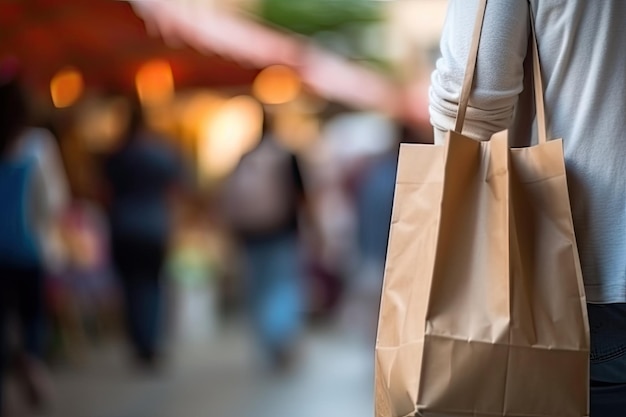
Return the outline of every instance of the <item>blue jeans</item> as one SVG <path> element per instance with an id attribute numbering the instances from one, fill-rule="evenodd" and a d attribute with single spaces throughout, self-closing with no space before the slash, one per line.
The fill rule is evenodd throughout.
<path id="1" fill-rule="evenodd" d="M 591 402 L 590 417 L 623 417 L 626 413 L 626 304 L 588 304 L 588 309 L 591 338 L 590 366 L 591 386 Z"/>
<path id="2" fill-rule="evenodd" d="M 301 330 L 303 305 L 302 294 L 302 284 L 299 271 L 297 239 L 294 233 L 268 239 L 249 241 L 244 244 L 247 271 L 246 275 L 247 297 L 248 305 L 254 330 L 263 350 L 270 356 L 290 348 Z"/>

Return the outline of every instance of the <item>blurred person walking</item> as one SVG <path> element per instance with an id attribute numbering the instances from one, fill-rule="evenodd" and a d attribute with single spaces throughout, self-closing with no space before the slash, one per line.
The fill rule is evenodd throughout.
<path id="1" fill-rule="evenodd" d="M 507 128 L 515 121 L 521 126 L 531 126 L 525 119 L 535 114 L 528 105 L 533 98 L 524 93 L 530 91 L 524 67 L 529 43 L 529 12 L 535 24 L 545 92 L 547 115 L 547 127 L 554 137 L 562 137 L 573 218 L 584 278 L 591 334 L 591 417 L 620 417 L 626 414 L 626 255 L 626 206 L 625 202 L 626 120 L 622 115 L 626 104 L 626 53 L 623 21 L 626 17 L 626 2 L 615 0 L 591 2 L 581 0 L 559 1 L 537 1 L 500 0 L 487 2 L 474 82 L 462 134 L 477 140 L 488 140 L 492 134 Z M 441 42 L 442 56 L 433 75 L 429 109 L 437 143 L 442 143 L 446 131 L 454 129 L 466 59 L 473 30 L 478 1 L 451 0 Z M 532 140 L 530 133 L 526 137 L 514 138 L 514 144 L 527 146 Z"/>
<path id="2" fill-rule="evenodd" d="M 46 345 L 46 310 L 44 293 L 46 273 L 59 267 L 62 258 L 56 234 L 58 223 L 69 199 L 68 185 L 56 140 L 48 130 L 28 128 L 29 117 L 28 104 L 19 79 L 20 71 L 18 63 L 8 59 L 0 63 L 0 292 L 0 327 L 3 380 L 6 371 L 5 366 L 10 358 L 12 329 L 9 325 L 14 316 L 17 320 L 19 337 L 17 362 L 19 375 L 24 383 L 30 404 L 37 406 L 45 405 L 49 398 L 51 388 L 43 361 Z"/>
<path id="3" fill-rule="evenodd" d="M 302 316 L 304 308 L 303 280 L 300 259 L 298 234 L 300 213 L 306 200 L 302 176 L 296 156 L 279 144 L 272 133 L 270 116 L 265 113 L 261 139 L 257 147 L 243 156 L 237 168 L 224 185 L 223 204 L 224 214 L 241 245 L 245 260 L 245 285 L 248 310 L 256 337 L 266 358 L 274 370 L 282 370 L 291 365 L 302 326 Z"/>
<path id="4" fill-rule="evenodd" d="M 357 222 L 357 245 L 359 257 L 359 266 L 350 286 L 350 297 L 356 308 L 354 312 L 357 317 L 348 317 L 350 323 L 358 322 L 364 324 L 367 337 L 375 337 L 379 303 L 383 280 L 385 262 L 389 237 L 389 225 L 391 221 L 399 148 L 402 142 L 420 142 L 410 127 L 403 125 L 398 128 L 397 137 L 386 152 L 373 158 L 369 163 L 356 188 L 355 195 L 355 203 Z"/>
<path id="5" fill-rule="evenodd" d="M 105 164 L 105 172 L 109 189 L 109 208 L 112 257 L 124 291 L 127 331 L 137 359 L 141 365 L 154 366 L 161 350 L 162 317 L 164 306 L 162 275 L 172 224 L 172 199 L 185 183 L 184 167 L 175 149 L 166 143 L 166 139 L 147 129 L 144 124 L 141 106 L 136 102 L 132 108 L 127 131 L 121 146 L 110 155 Z"/>

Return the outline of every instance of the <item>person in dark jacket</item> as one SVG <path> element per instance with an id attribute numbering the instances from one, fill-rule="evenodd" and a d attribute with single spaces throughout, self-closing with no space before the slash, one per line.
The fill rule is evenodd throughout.
<path id="1" fill-rule="evenodd" d="M 112 257 L 123 287 L 125 296 L 127 330 L 137 358 L 141 362 L 147 365 L 153 365 L 159 353 L 160 348 L 163 301 L 162 276 L 172 221 L 170 203 L 173 192 L 183 184 L 183 170 L 181 162 L 175 151 L 163 138 L 144 127 L 141 107 L 137 104 L 132 109 L 129 127 L 124 143 L 106 161 L 105 170 L 110 192 L 109 210 L 111 233 Z"/>

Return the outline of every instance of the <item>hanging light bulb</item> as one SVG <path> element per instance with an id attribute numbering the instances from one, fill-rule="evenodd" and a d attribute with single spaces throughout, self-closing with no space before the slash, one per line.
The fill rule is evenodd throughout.
<path id="1" fill-rule="evenodd" d="M 143 65 L 138 71 L 135 79 L 138 96 L 141 102 L 145 106 L 152 106 L 162 104 L 168 102 L 172 97 L 174 93 L 174 82 L 172 70 L 170 64 L 164 60 L 152 60 Z"/>
<path id="2" fill-rule="evenodd" d="M 257 75 L 253 85 L 253 92 L 256 98 L 263 103 L 272 105 L 288 103 L 296 98 L 299 94 L 302 87 L 300 78 L 291 68 L 281 65 L 275 65 L 266 68 Z"/>
<path id="3" fill-rule="evenodd" d="M 68 107 L 75 103 L 82 94 L 84 89 L 84 84 L 82 75 L 76 68 L 65 68 L 58 72 L 52 79 L 50 83 L 50 91 L 52 100 L 55 107 L 60 108 Z"/>

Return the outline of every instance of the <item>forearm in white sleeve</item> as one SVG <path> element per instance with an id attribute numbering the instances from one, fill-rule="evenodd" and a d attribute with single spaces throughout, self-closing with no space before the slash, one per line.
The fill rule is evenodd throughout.
<path id="1" fill-rule="evenodd" d="M 488 140 L 492 134 L 508 128 L 512 118 L 515 105 L 523 87 L 523 64 L 527 50 L 529 30 L 527 0 L 495 0 L 488 2 L 482 32 L 475 74 L 462 134 L 477 140 Z M 456 113 L 474 26 L 478 0 L 450 0 L 445 24 L 441 40 L 441 56 L 432 75 L 429 94 L 430 106 L 430 118 L 435 134 L 435 143 L 442 143 L 446 132 L 454 129 Z"/>

